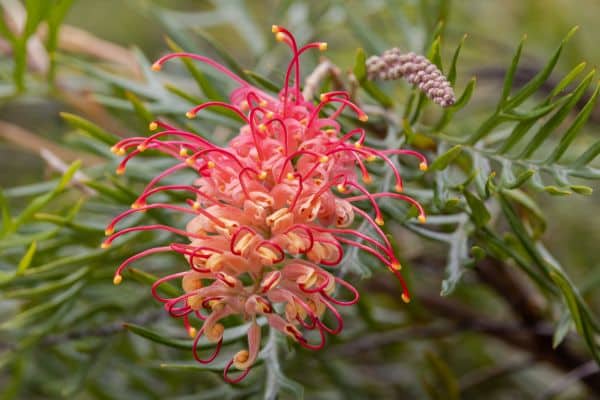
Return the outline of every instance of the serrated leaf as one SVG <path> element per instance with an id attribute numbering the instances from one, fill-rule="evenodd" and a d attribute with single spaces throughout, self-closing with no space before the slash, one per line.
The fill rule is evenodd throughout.
<path id="1" fill-rule="evenodd" d="M 429 166 L 429 170 L 434 171 L 440 171 L 446 169 L 450 163 L 458 157 L 462 151 L 462 145 L 455 145 L 447 151 L 441 155 L 436 158 L 433 163 Z"/>

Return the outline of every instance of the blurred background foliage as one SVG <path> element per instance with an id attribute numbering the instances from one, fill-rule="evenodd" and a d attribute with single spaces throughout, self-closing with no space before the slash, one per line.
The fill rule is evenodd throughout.
<path id="1" fill-rule="evenodd" d="M 598 193 L 592 193 L 600 174 L 595 156 L 599 153 L 596 61 L 600 56 L 597 44 L 600 4 L 593 0 L 461 1 L 428 0 L 300 1 L 0 0 L 0 171 L 2 227 L 0 231 L 0 391 L 2 398 L 160 399 L 259 398 L 377 398 L 590 398 L 600 396 L 599 349 L 600 273 L 597 245 L 600 234 Z M 384 203 L 389 229 L 404 265 L 415 300 L 404 306 L 398 285 L 369 258 L 349 252 L 344 270 L 362 293 L 361 303 L 344 312 L 347 329 L 316 354 L 274 339 L 260 357 L 263 361 L 240 386 L 227 386 L 218 375 L 221 365 L 205 366 L 193 364 L 184 330 L 150 299 L 149 283 L 182 261 L 160 256 L 132 268 L 120 288 L 111 286 L 113 269 L 127 256 L 169 237 L 142 233 L 118 242 L 109 250 L 98 249 L 107 220 L 130 205 L 138 188 L 167 163 L 154 155 L 132 164 L 124 177 L 113 174 L 118 161 L 108 149 L 119 137 L 148 134 L 147 124 L 158 115 L 223 143 L 240 124 L 228 114 L 210 113 L 193 123 L 182 116 L 191 104 L 225 96 L 232 85 L 201 66 L 174 63 L 159 74 L 149 72 L 151 62 L 171 47 L 211 55 L 266 89 L 280 85 L 289 54 L 271 38 L 270 25 L 282 24 L 297 34 L 299 41 L 327 40 L 330 50 L 323 55 L 307 54 L 303 61 L 305 76 L 320 63 L 332 63 L 320 89 L 341 86 L 352 91 L 371 116 L 368 127 L 375 146 L 412 147 L 424 152 L 433 165 L 424 177 L 413 164 L 403 165 L 409 193 L 424 203 L 430 216 L 427 225 L 415 226 L 408 220 L 414 210 Z M 377 84 L 364 79 L 363 57 L 397 46 L 427 55 L 450 76 L 460 101 L 445 112 L 427 102 L 416 90 L 401 82 Z M 391 184 L 387 171 L 375 164 L 376 190 L 385 190 Z M 144 219 L 183 223 L 172 215 L 152 211 Z"/>

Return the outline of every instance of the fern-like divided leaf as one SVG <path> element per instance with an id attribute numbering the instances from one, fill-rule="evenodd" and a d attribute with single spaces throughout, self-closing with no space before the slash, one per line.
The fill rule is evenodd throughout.
<path id="1" fill-rule="evenodd" d="M 593 191 L 590 187 L 577 184 L 574 177 L 592 180 L 600 179 L 600 170 L 590 165 L 600 151 L 600 142 L 595 143 L 584 152 L 575 148 L 574 143 L 593 110 L 600 92 L 600 83 L 595 83 L 596 73 L 594 69 L 580 78 L 585 69 L 585 63 L 580 64 L 567 73 L 544 98 L 536 100 L 540 88 L 547 83 L 559 59 L 565 44 L 575 31 L 574 28 L 562 42 L 548 62 L 532 79 L 513 93 L 514 79 L 523 48 L 523 41 L 519 46 L 506 73 L 502 92 L 495 110 L 472 134 L 465 137 L 441 134 L 438 130 L 446 126 L 454 109 L 465 105 L 459 100 L 456 106 L 446 112 L 432 131 L 443 140 L 451 144 L 460 144 L 472 158 L 473 164 L 482 166 L 480 173 L 486 177 L 498 170 L 499 182 L 494 182 L 497 189 L 516 189 L 529 182 L 534 188 L 556 195 L 566 195 L 574 192 L 586 195 Z M 576 107 L 584 104 L 574 116 Z"/>

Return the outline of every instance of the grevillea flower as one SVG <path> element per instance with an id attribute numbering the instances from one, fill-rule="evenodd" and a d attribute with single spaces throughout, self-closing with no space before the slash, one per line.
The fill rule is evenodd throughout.
<path id="1" fill-rule="evenodd" d="M 322 94 L 318 104 L 303 98 L 300 88 L 300 55 L 309 49 L 326 50 L 326 44 L 318 42 L 299 47 L 291 33 L 280 26 L 272 26 L 276 39 L 288 45 L 293 55 L 286 72 L 283 90 L 275 97 L 253 86 L 221 65 L 203 56 L 185 53 L 170 54 L 158 60 L 152 68 L 157 71 L 170 59 L 180 57 L 190 58 L 210 65 L 232 79 L 239 87 L 232 92 L 229 102 L 210 101 L 192 108 L 186 115 L 191 119 L 208 107 L 221 107 L 237 113 L 245 124 L 226 147 L 220 147 L 202 137 L 159 121 L 150 123 L 151 136 L 128 138 L 115 145 L 112 152 L 125 156 L 116 172 L 123 173 L 130 159 L 148 149 L 161 151 L 175 158 L 175 164 L 152 179 L 129 210 L 119 215 L 108 225 L 103 246 L 107 247 L 120 236 L 132 232 L 151 230 L 165 230 L 182 237 L 183 241 L 145 250 L 125 260 L 116 271 L 113 283 L 120 284 L 124 268 L 138 259 L 161 252 L 175 252 L 186 258 L 181 269 L 156 281 L 152 287 L 152 294 L 172 316 L 181 319 L 193 341 L 193 356 L 201 363 L 210 363 L 219 354 L 225 328 L 221 320 L 235 314 L 249 322 L 248 347 L 237 352 L 230 360 L 224 372 L 225 380 L 237 382 L 244 378 L 258 357 L 261 341 L 260 319 L 306 348 L 317 350 L 324 346 L 326 333 L 337 334 L 343 329 L 343 320 L 336 307 L 355 304 L 360 296 L 354 287 L 333 273 L 342 261 L 345 246 L 353 246 L 371 254 L 399 278 L 402 286 L 402 299 L 409 302 L 409 294 L 391 245 L 380 226 L 385 223 L 377 199 L 390 198 L 409 202 L 418 209 L 421 222 L 425 217 L 421 204 L 402 193 L 402 179 L 393 158 L 397 155 L 417 156 L 424 171 L 428 166 L 422 154 L 409 150 L 371 148 L 365 144 L 365 132 L 361 127 L 344 132 L 336 119 L 345 110 L 355 113 L 359 121 L 367 121 L 367 115 L 351 101 L 347 92 L 337 91 Z M 190 214 L 186 228 L 161 225 L 137 226 L 116 230 L 118 224 L 130 215 L 155 208 Z M 371 178 L 365 164 L 378 159 L 386 163 L 395 176 L 397 192 L 369 193 Z M 192 197 L 184 205 L 153 203 L 149 200 L 156 194 L 169 191 L 186 192 Z M 195 181 L 164 185 L 160 181 L 184 169 L 191 169 L 199 175 Z M 182 294 L 175 298 L 162 297 L 157 288 L 168 281 L 180 282 Z M 200 337 L 216 344 L 214 354 L 207 358 L 200 358 Z M 353 228 L 356 219 L 373 226 L 374 238 Z M 369 213 L 354 204 L 366 200 L 371 208 Z M 229 374 L 232 365 L 242 373 L 233 379 Z M 333 316 L 334 326 L 325 323 L 326 315 Z M 326 106 L 334 111 L 325 116 Z"/>

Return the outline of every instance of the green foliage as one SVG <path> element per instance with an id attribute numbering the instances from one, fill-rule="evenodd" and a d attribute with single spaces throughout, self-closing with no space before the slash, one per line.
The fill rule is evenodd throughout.
<path id="1" fill-rule="evenodd" d="M 256 367 L 242 385 L 228 386 L 220 380 L 225 359 L 206 365 L 193 362 L 189 350 L 193 343 L 150 297 L 150 285 L 182 260 L 161 256 L 129 268 L 119 289 L 110 284 L 116 265 L 136 252 L 170 241 L 167 235 L 141 232 L 118 239 L 108 251 L 99 248 L 109 218 L 132 205 L 139 188 L 168 164 L 157 154 L 146 154 L 120 178 L 113 173 L 118 161 L 108 150 L 124 135 L 139 131 L 158 116 L 222 143 L 240 126 L 240 119 L 231 112 L 208 108 L 198 120 L 188 121 L 183 114 L 198 102 L 226 99 L 233 85 L 205 66 L 186 59 L 169 64 L 161 74 L 152 73 L 150 58 L 137 48 L 129 51 L 134 68 L 62 50 L 58 34 L 74 0 L 34 1 L 22 1 L 27 15 L 23 32 L 15 33 L 4 18 L 11 9 L 0 6 L 0 34 L 11 45 L 12 62 L 0 63 L 0 93 L 15 104 L 37 95 L 56 103 L 61 110 L 63 139 L 51 142 L 70 159 L 49 182 L 12 185 L 0 191 L 0 286 L 3 316 L 0 320 L 0 355 L 2 398 L 294 398 L 333 397 L 340 393 L 349 398 L 477 398 L 492 391 L 501 397 L 503 384 L 526 398 L 537 381 L 559 380 L 569 369 L 560 363 L 561 357 L 600 363 L 597 281 L 599 268 L 581 256 L 579 266 L 554 255 L 562 250 L 545 244 L 555 217 L 547 208 L 550 195 L 557 195 L 562 208 L 574 207 L 577 195 L 591 196 L 600 174 L 596 160 L 600 145 L 589 120 L 596 110 L 600 89 L 595 72 L 582 63 L 566 68 L 567 42 L 575 40 L 573 29 L 525 83 L 519 74 L 530 49 L 521 40 L 495 91 L 479 83 L 486 77 L 466 78 L 463 63 L 475 57 L 474 69 L 484 58 L 475 41 L 456 35 L 453 17 L 463 6 L 442 0 L 353 2 L 351 8 L 338 1 L 283 1 L 270 8 L 243 0 L 212 2 L 212 9 L 188 11 L 166 9 L 150 1 L 134 2 L 167 38 L 159 49 L 215 54 L 226 66 L 267 92 L 276 93 L 282 82 L 281 69 L 289 55 L 266 39 L 270 22 L 284 23 L 307 38 L 327 37 L 331 48 L 346 45 L 345 53 L 330 56 L 343 72 L 337 78 L 370 113 L 367 142 L 378 149 L 411 148 L 426 153 L 430 171 L 423 173 L 411 161 L 400 158 L 407 193 L 425 204 L 428 215 L 426 224 L 414 224 L 415 208 L 384 200 L 380 206 L 386 217 L 385 231 L 402 261 L 416 303 L 405 307 L 399 299 L 400 290 L 378 268 L 378 261 L 353 249 L 347 250 L 340 273 L 352 280 L 362 276 L 361 303 L 344 316 L 348 326 L 317 357 L 296 347 L 263 325 L 264 344 Z M 444 71 L 457 92 L 456 104 L 441 111 L 418 90 L 399 82 L 376 83 L 366 79 L 365 58 L 400 44 L 407 51 L 422 51 Z M 27 43 L 44 23 L 47 27 L 45 49 L 51 63 L 47 72 L 28 69 Z M 369 163 L 373 192 L 393 191 L 394 178 L 385 164 Z M 555 366 L 555 370 L 534 369 L 535 379 L 501 367 L 515 364 L 507 353 Z M 223 344 L 230 353 L 245 345 L 247 325 L 227 328 Z M 519 315 L 512 302 L 520 296 L 542 302 L 541 312 Z M 499 266 L 527 288 L 512 287 L 506 292 L 501 271 L 486 279 L 485 266 Z M 171 213 L 153 210 L 131 222 L 166 223 L 177 220 Z M 480 386 L 468 373 L 488 368 L 516 378 L 485 378 Z M 95 92 L 88 107 L 77 107 L 86 101 L 77 91 L 75 103 L 64 100 L 74 95 L 67 83 Z M 182 291 L 173 285 L 163 283 L 158 290 L 176 297 Z M 318 89 L 327 90 L 340 83 L 327 76 Z M 183 196 L 162 194 L 156 200 L 184 202 Z M 579 394 L 599 390 L 587 382 L 575 388 Z M 343 114 L 343 129 L 354 127 L 358 121 Z M 318 60 L 306 57 L 304 74 Z M 232 34 L 238 42 L 237 52 L 230 52 Z M 518 347 L 521 335 L 534 345 Z M 586 287 L 577 285 L 581 276 L 589 277 Z M 202 350 L 215 345 L 201 340 Z"/>

